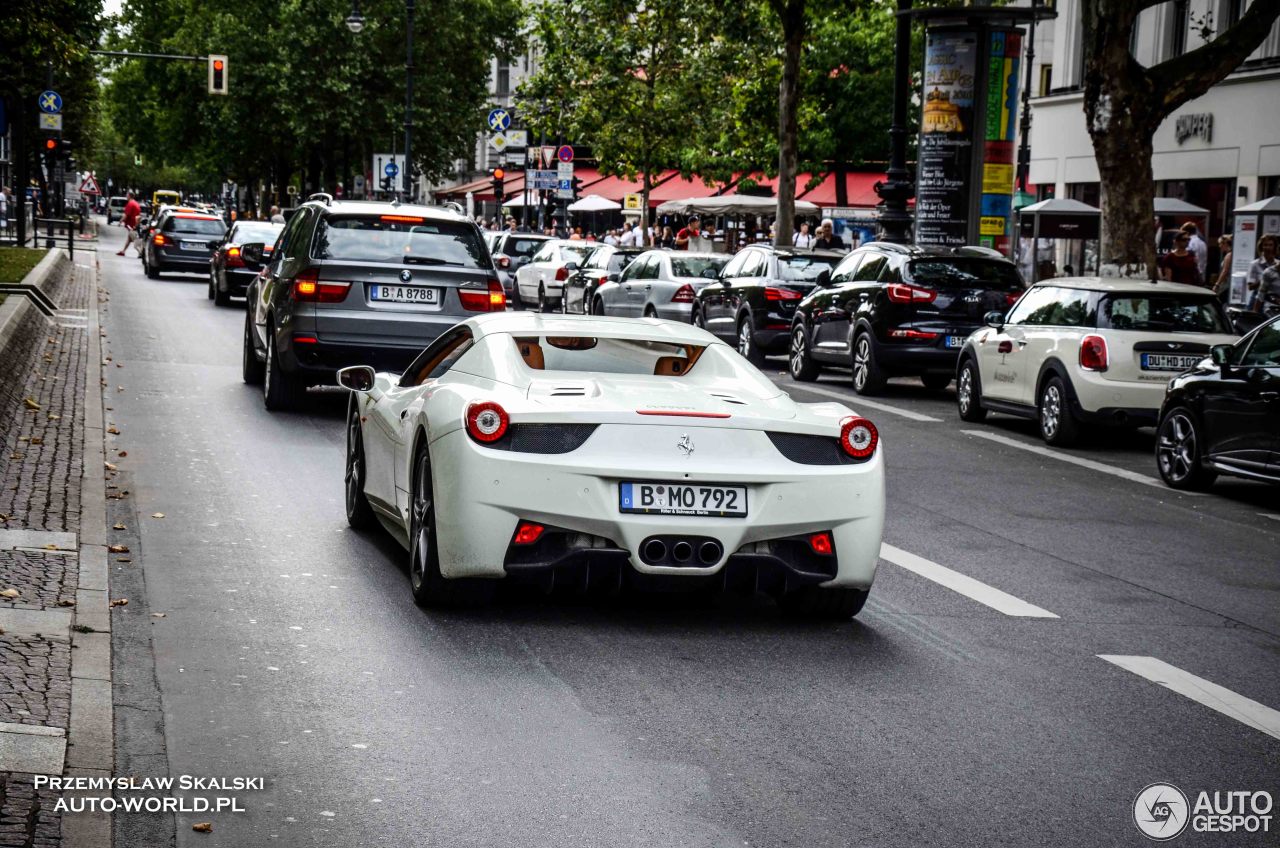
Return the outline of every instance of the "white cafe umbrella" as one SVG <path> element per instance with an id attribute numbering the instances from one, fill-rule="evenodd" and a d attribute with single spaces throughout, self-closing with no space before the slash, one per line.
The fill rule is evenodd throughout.
<path id="1" fill-rule="evenodd" d="M 590 194 L 568 206 L 569 212 L 593 212 L 612 211 L 621 209 L 621 204 L 595 194 Z"/>

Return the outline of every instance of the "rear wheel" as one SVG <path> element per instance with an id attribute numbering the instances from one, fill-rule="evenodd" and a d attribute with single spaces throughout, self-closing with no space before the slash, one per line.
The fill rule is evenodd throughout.
<path id="1" fill-rule="evenodd" d="M 701 309 L 696 306 L 693 309 L 691 319 L 691 323 L 701 329 L 706 330 L 707 328 L 704 314 Z"/>
<path id="2" fill-rule="evenodd" d="M 605 310 L 602 298 L 598 296 L 593 298 L 592 303 L 591 314 L 598 316 L 605 316 Z"/>
<path id="3" fill-rule="evenodd" d="M 987 416 L 987 411 L 982 407 L 980 382 L 976 363 L 971 359 L 966 359 L 961 367 L 957 381 L 957 405 L 959 417 L 966 422 L 982 422 Z"/>
<path id="4" fill-rule="evenodd" d="M 543 284 L 539 284 L 537 302 L 537 311 L 543 313 L 547 312 L 547 302 L 545 290 L 545 286 Z"/>
<path id="5" fill-rule="evenodd" d="M 258 360 L 254 346 L 253 339 L 252 313 L 246 311 L 245 325 L 243 339 L 242 366 L 242 377 L 244 382 L 251 385 L 258 385 L 263 382 L 265 369 L 263 363 Z"/>
<path id="6" fill-rule="evenodd" d="M 738 320 L 737 347 L 739 353 L 751 364 L 759 367 L 765 365 L 765 359 L 754 338 L 754 331 L 750 315 L 744 315 Z"/>
<path id="7" fill-rule="evenodd" d="M 433 489 L 429 451 L 424 441 L 415 450 L 413 489 L 411 496 L 410 536 L 410 584 L 415 603 L 423 607 L 458 607 L 483 602 L 491 596 L 495 587 L 494 581 L 471 579 L 445 579 L 440 571 L 435 520 Z"/>
<path id="8" fill-rule="evenodd" d="M 657 318 L 658 316 L 656 310 L 651 304 L 645 307 L 643 315 L 646 318 Z"/>
<path id="9" fill-rule="evenodd" d="M 881 393 L 888 379 L 876 362 L 874 347 L 870 334 L 864 330 L 855 337 L 852 370 L 852 380 L 855 391 L 861 395 L 872 395 Z"/>
<path id="10" fill-rule="evenodd" d="M 950 384 L 952 377 L 948 374 L 931 373 L 922 375 L 920 378 L 925 388 L 934 391 L 938 391 L 945 390 Z"/>
<path id="11" fill-rule="evenodd" d="M 207 299 L 211 300 L 215 300 L 215 278 L 213 273 L 211 271 L 209 279 L 207 295 Z"/>
<path id="12" fill-rule="evenodd" d="M 159 271 L 154 266 L 147 262 L 145 252 L 143 258 L 144 271 L 148 279 L 158 279 L 160 275 Z"/>
<path id="13" fill-rule="evenodd" d="M 792 332 L 789 360 L 789 369 L 791 377 L 797 381 L 810 382 L 816 380 L 821 370 L 820 366 L 813 360 L 809 345 L 807 334 L 803 326 L 797 325 Z"/>
<path id="14" fill-rule="evenodd" d="M 358 399 L 353 394 L 350 404 L 347 432 L 347 452 L 345 482 L 345 500 L 346 516 L 350 527 L 359 530 L 372 529 L 376 523 L 376 519 L 364 491 L 366 469 Z"/>
<path id="15" fill-rule="evenodd" d="M 1038 418 L 1041 436 L 1046 443 L 1055 446 L 1068 446 L 1074 444 L 1079 434 L 1079 424 L 1071 411 L 1064 382 L 1059 376 L 1051 376 L 1041 389 L 1038 407 Z"/>
<path id="16" fill-rule="evenodd" d="M 217 287 L 216 281 L 211 284 L 213 289 L 213 298 L 217 306 L 229 306 L 231 303 L 231 295 L 229 290 L 223 290 Z"/>
<path id="17" fill-rule="evenodd" d="M 281 364 L 273 327 L 269 325 L 267 335 L 267 353 L 263 386 L 264 406 L 271 411 L 285 411 L 295 407 L 301 394 L 301 387 L 295 377 L 285 372 Z"/>
<path id="18" fill-rule="evenodd" d="M 805 617 L 838 620 L 847 620 L 857 615 L 864 605 L 870 592 L 852 588 L 826 588 L 809 586 L 787 592 L 778 598 L 779 606 L 788 614 Z"/>
<path id="19" fill-rule="evenodd" d="M 1185 490 L 1196 490 L 1208 487 L 1216 477 L 1216 473 L 1203 467 L 1203 443 L 1194 414 L 1184 407 L 1174 407 L 1160 422 L 1157 433 L 1156 452 L 1157 466 L 1161 477 L 1170 488 Z"/>

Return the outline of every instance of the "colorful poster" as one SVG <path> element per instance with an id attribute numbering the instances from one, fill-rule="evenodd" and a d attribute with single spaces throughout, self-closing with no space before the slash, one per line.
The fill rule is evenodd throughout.
<path id="1" fill-rule="evenodd" d="M 1016 32 L 991 32 L 988 46 L 982 181 L 980 244 L 1009 255 L 1014 183 L 1014 140 L 1016 132 L 1018 85 L 1018 70 L 1020 65 L 1021 35 Z M 997 219 L 1003 219 L 1003 226 L 997 226 Z"/>
<path id="2" fill-rule="evenodd" d="M 923 84 L 924 101 L 918 155 L 918 173 L 915 241 L 920 245 L 961 246 L 968 243 L 968 237 L 974 138 L 975 74 L 980 43 L 972 31 L 933 31 L 928 33 Z"/>

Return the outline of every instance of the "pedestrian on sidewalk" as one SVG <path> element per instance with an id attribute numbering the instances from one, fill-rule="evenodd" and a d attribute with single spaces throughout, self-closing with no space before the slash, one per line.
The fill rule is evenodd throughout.
<path id="1" fill-rule="evenodd" d="M 671 244 L 667 244 L 667 237 L 670 232 L 670 227 L 664 227 L 662 245 L 664 247 L 673 247 L 680 250 L 696 250 L 696 245 L 690 243 L 701 238 L 700 220 L 697 215 L 689 217 L 686 227 L 682 228 L 675 235 Z"/>
<path id="2" fill-rule="evenodd" d="M 279 223 L 281 224 L 286 223 L 285 219 L 281 212 L 280 208 L 274 205 L 270 207 L 270 223 Z"/>
<path id="3" fill-rule="evenodd" d="M 1208 252 L 1207 244 L 1201 236 L 1195 223 L 1187 221 L 1180 228 L 1180 232 L 1187 235 L 1189 239 L 1188 250 L 1195 258 L 1198 271 L 1201 281 L 1206 279 Z"/>
<path id="4" fill-rule="evenodd" d="M 122 223 L 126 231 L 126 240 L 124 245 L 117 255 L 125 256 L 128 249 L 138 237 L 137 230 L 141 209 L 132 192 L 127 192 L 127 201 L 123 210 Z M 134 248 L 137 255 L 141 256 L 141 242 Z"/>
<path id="5" fill-rule="evenodd" d="M 808 222 L 802 222 L 798 230 L 793 237 L 793 245 L 798 248 L 809 249 L 814 247 L 815 238 L 809 231 L 810 226 Z"/>
<path id="6" fill-rule="evenodd" d="M 817 249 L 835 249 L 844 245 L 833 235 L 833 222 L 829 219 L 824 219 L 819 226 L 817 235 L 812 246 Z"/>
<path id="7" fill-rule="evenodd" d="M 1191 236 L 1185 231 L 1180 231 L 1175 235 L 1173 250 L 1161 257 L 1158 261 L 1161 278 L 1167 281 L 1192 285 L 1203 285 L 1203 279 L 1199 271 L 1196 258 L 1188 249 Z"/>
<path id="8" fill-rule="evenodd" d="M 1275 236 L 1269 234 L 1261 237 L 1258 241 L 1259 256 L 1251 264 L 1246 277 L 1248 305 L 1250 309 L 1260 310 L 1261 304 L 1259 293 L 1264 274 L 1270 270 L 1276 268 L 1280 261 L 1277 257 L 1277 240 Z"/>
<path id="9" fill-rule="evenodd" d="M 1233 236 L 1224 234 L 1219 238 L 1218 243 L 1221 254 L 1220 268 L 1213 286 L 1213 291 L 1224 304 L 1228 303 L 1231 275 Z"/>

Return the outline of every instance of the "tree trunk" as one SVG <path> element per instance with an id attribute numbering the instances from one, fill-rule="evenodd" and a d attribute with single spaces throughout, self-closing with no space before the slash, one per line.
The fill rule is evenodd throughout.
<path id="1" fill-rule="evenodd" d="M 1106 268 L 1105 274 L 1153 279 L 1157 276 L 1154 232 L 1154 184 L 1152 168 L 1153 132 L 1125 126 L 1125 121 L 1114 121 L 1109 132 L 1094 134 L 1095 154 L 1099 169 L 1101 206 L 1100 265 Z"/>
<path id="2" fill-rule="evenodd" d="M 784 38 L 784 60 L 779 92 L 779 175 L 777 186 L 775 233 L 775 244 L 790 246 L 793 240 L 794 206 L 798 165 L 798 113 L 800 94 L 800 68 L 804 34 L 804 0 L 791 0 L 783 6 L 776 6 L 782 22 Z"/>

